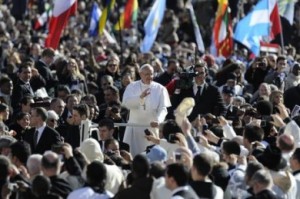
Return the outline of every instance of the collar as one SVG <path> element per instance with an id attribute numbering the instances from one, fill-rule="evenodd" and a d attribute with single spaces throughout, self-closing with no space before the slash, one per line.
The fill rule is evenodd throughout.
<path id="1" fill-rule="evenodd" d="M 204 88 L 206 84 L 206 82 L 201 83 L 203 84 L 196 84 L 196 82 L 194 82 L 193 86 L 197 88 L 198 86 L 202 86 L 200 87 Z"/>
<path id="2" fill-rule="evenodd" d="M 48 66 L 48 64 L 46 64 L 43 60 L 43 59 L 38 60 L 41 62 L 46 66 Z"/>
<path id="3" fill-rule="evenodd" d="M 150 84 L 145 84 L 141 81 L 143 80 L 140 80 L 141 85 L 144 87 L 149 87 L 151 85 L 151 81 Z"/>
<path id="4" fill-rule="evenodd" d="M 178 187 L 172 191 L 171 195 L 173 195 L 178 192 L 181 191 L 187 191 L 188 190 L 188 186 L 180 186 L 182 187 Z"/>
<path id="5" fill-rule="evenodd" d="M 46 125 L 45 121 L 42 126 L 38 128 L 35 129 L 40 133 L 42 133 L 44 130 L 46 126 Z"/>

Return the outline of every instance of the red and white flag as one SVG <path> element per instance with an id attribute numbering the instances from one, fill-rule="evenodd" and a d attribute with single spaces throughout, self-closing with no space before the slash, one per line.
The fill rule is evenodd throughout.
<path id="1" fill-rule="evenodd" d="M 49 32 L 47 37 L 45 41 L 45 47 L 50 47 L 54 49 L 57 49 L 61 35 L 62 31 L 66 25 L 70 16 L 75 15 L 77 8 L 77 0 L 55 0 L 54 3 L 53 14 L 50 21 L 49 28 Z"/>
<path id="2" fill-rule="evenodd" d="M 43 14 L 39 16 L 36 20 L 34 27 L 35 30 L 38 30 L 39 29 L 47 23 L 49 19 L 52 15 L 52 10 L 48 10 L 50 11 L 46 11 L 42 13 Z"/>
<path id="3" fill-rule="evenodd" d="M 271 28 L 270 35 L 270 39 L 274 39 L 276 35 L 281 33 L 282 29 L 281 30 L 281 25 L 279 11 L 278 7 L 277 2 L 276 0 L 269 0 L 269 9 L 270 15 L 269 13 L 270 18 Z"/>

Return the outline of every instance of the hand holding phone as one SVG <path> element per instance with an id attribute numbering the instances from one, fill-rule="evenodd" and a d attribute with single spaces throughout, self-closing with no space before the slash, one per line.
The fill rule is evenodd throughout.
<path id="1" fill-rule="evenodd" d="M 145 129 L 144 132 L 146 136 L 150 136 L 151 134 L 151 132 L 147 129 Z"/>

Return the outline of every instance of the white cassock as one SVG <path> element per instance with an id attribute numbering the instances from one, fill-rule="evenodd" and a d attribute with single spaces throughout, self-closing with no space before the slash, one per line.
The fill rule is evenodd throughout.
<path id="1" fill-rule="evenodd" d="M 171 106 L 171 105 L 168 93 L 165 87 L 153 81 L 150 85 L 143 84 L 142 81 L 135 81 L 127 86 L 123 96 L 123 100 L 122 104 L 130 110 L 130 114 L 129 118 L 128 123 L 137 124 L 140 126 L 146 126 L 142 127 L 127 126 L 125 131 L 124 138 L 124 142 L 130 144 L 130 151 L 133 156 L 137 155 L 145 150 L 147 146 L 153 144 L 153 143 L 148 142 L 145 138 L 144 130 L 147 128 L 153 132 L 158 133 L 158 129 L 150 129 L 150 122 L 155 121 L 159 122 L 159 123 L 163 122 L 167 114 L 167 107 Z M 140 98 L 140 96 L 144 90 L 148 89 L 150 87 L 150 94 L 144 98 L 144 103 Z"/>

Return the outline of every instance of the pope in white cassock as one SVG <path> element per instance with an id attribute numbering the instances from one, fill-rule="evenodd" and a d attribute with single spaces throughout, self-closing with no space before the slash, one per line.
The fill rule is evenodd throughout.
<path id="1" fill-rule="evenodd" d="M 123 96 L 123 100 L 122 104 L 130 110 L 130 114 L 129 118 L 128 123 L 133 124 L 137 124 L 138 127 L 131 126 L 127 126 L 125 132 L 123 141 L 130 145 L 131 154 L 134 156 L 144 151 L 148 145 L 152 144 L 146 140 L 144 131 L 147 127 L 150 131 L 158 133 L 158 130 L 153 128 L 157 122 L 159 123 L 163 122 L 167 114 L 167 107 L 171 106 L 169 96 L 166 88 L 159 84 L 160 83 L 153 82 L 153 75 L 154 71 L 152 65 L 146 64 L 141 67 L 139 72 L 141 80 L 133 82 L 127 86 Z"/>

